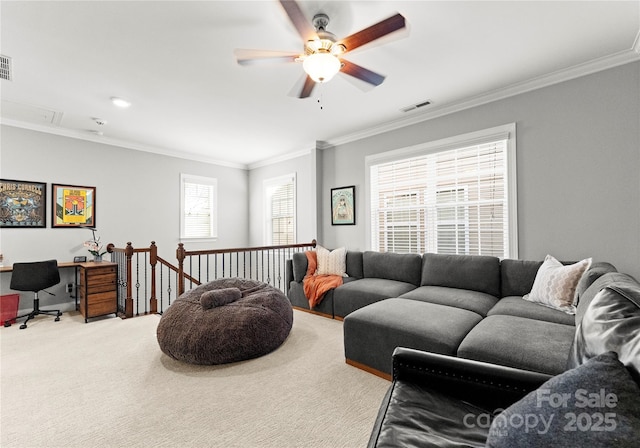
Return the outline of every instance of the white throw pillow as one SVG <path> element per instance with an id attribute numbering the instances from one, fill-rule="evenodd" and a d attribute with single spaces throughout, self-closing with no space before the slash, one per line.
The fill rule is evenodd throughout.
<path id="1" fill-rule="evenodd" d="M 572 314 L 575 314 L 575 308 L 574 303 L 576 287 L 585 271 L 589 268 L 592 262 L 591 258 L 585 259 L 574 264 L 565 266 L 552 256 L 547 254 L 543 263 L 538 270 L 531 292 L 523 297 L 523 299 Z"/>
<path id="2" fill-rule="evenodd" d="M 335 275 L 346 276 L 346 248 L 342 247 L 331 251 L 319 245 L 316 247 L 317 257 L 317 266 L 316 275 Z"/>

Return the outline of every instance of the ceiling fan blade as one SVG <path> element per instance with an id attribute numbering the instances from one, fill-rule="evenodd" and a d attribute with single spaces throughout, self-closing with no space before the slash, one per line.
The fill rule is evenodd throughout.
<path id="1" fill-rule="evenodd" d="M 341 61 L 343 65 L 340 71 L 346 74 L 354 77 L 370 84 L 377 86 L 381 84 L 386 77 L 363 67 L 343 59 Z"/>
<path id="2" fill-rule="evenodd" d="M 311 77 L 307 75 L 302 89 L 299 95 L 299 98 L 306 98 L 310 96 L 312 96 L 311 95 L 316 83 L 312 79 Z"/>
<path id="3" fill-rule="evenodd" d="M 351 51 L 359 47 L 393 32 L 406 27 L 406 22 L 404 17 L 399 13 L 351 35 L 346 37 L 337 43 L 344 45 L 347 51 Z"/>
<path id="4" fill-rule="evenodd" d="M 297 2 L 293 0 L 280 0 L 280 3 L 294 26 L 305 43 L 307 40 L 313 40 L 316 36 L 316 32 L 310 21 L 305 17 Z"/>
<path id="5" fill-rule="evenodd" d="M 281 63 L 295 62 L 299 55 L 290 53 L 274 51 L 262 50 L 236 49 L 234 53 L 238 64 L 243 66 L 250 65 Z"/>

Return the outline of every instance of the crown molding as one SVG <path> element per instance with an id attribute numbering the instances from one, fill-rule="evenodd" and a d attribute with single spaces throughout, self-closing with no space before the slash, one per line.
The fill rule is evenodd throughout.
<path id="1" fill-rule="evenodd" d="M 294 152 L 285 154 L 260 161 L 247 165 L 247 169 L 251 170 L 275 164 L 296 158 L 305 156 L 311 153 L 312 149 L 310 148 Z"/>
<path id="2" fill-rule="evenodd" d="M 407 117 L 385 122 L 351 133 L 329 139 L 319 146 L 320 149 L 325 149 L 359 140 L 402 128 L 475 107 L 567 81 L 630 63 L 640 61 L 640 31 L 632 48 L 627 50 L 593 60 L 505 87 L 493 90 L 486 93 L 460 100 L 440 106 L 435 106 Z"/>
<path id="3" fill-rule="evenodd" d="M 81 131 L 40 125 L 15 120 L 5 119 L 1 119 L 0 124 L 29 130 L 97 143 L 161 155 L 217 165 L 233 168 L 247 170 L 247 165 L 229 162 L 205 157 L 199 154 L 185 152 L 138 144 L 122 140 L 101 136 L 95 135 Z"/>

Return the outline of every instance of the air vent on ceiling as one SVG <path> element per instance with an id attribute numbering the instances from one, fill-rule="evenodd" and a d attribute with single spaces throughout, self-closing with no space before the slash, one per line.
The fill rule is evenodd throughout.
<path id="1" fill-rule="evenodd" d="M 11 58 L 7 56 L 0 55 L 0 79 L 12 81 L 12 67 Z"/>
<path id="2" fill-rule="evenodd" d="M 408 112 L 419 108 L 424 107 L 431 104 L 432 103 L 428 100 L 425 100 L 425 101 L 415 104 L 405 107 L 400 110 L 403 112 Z"/>

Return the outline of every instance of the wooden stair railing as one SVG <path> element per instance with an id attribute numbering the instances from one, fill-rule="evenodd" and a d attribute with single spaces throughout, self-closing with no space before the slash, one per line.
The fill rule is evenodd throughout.
<path id="1" fill-rule="evenodd" d="M 164 294 L 168 297 L 166 306 L 170 306 L 172 297 L 176 298 L 185 291 L 185 282 L 189 282 L 191 286 L 226 276 L 242 276 L 275 284 L 281 281 L 285 270 L 284 262 L 294 253 L 316 247 L 316 240 L 310 243 L 242 248 L 186 251 L 183 243 L 179 243 L 176 252 L 178 267 L 158 255 L 158 249 L 154 241 L 146 248 L 134 248 L 129 241 L 124 248 L 118 248 L 113 244 L 107 244 L 107 250 L 111 255 L 111 260 L 118 263 L 118 312 L 123 319 L 144 314 L 163 313 L 165 306 Z M 176 294 L 170 281 L 175 276 Z M 222 273 L 219 272 L 219 261 L 222 266 Z M 235 270 L 232 262 L 235 253 Z M 241 254 L 244 265 L 240 266 Z M 186 263 L 189 273 L 185 268 Z"/>
<path id="2" fill-rule="evenodd" d="M 222 277 L 225 277 L 225 255 L 229 255 L 229 263 L 232 264 L 232 254 L 236 254 L 236 276 L 240 277 L 239 260 L 240 254 L 244 254 L 242 276 L 246 277 L 247 270 L 246 255 L 249 254 L 249 274 L 248 278 L 251 278 L 252 258 L 251 254 L 262 254 L 262 259 L 256 258 L 256 264 L 262 263 L 263 269 L 266 260 L 267 271 L 271 268 L 270 261 L 276 262 L 275 257 L 277 251 L 281 255 L 288 255 L 301 250 L 315 248 L 317 243 L 315 239 L 310 243 L 304 243 L 284 245 L 223 249 L 189 251 L 185 250 L 183 243 L 179 243 L 176 252 L 176 257 L 178 261 L 178 295 L 184 293 L 185 289 L 185 280 L 189 280 L 197 285 L 202 281 L 202 264 L 199 257 L 206 257 L 206 267 L 207 275 L 210 271 L 210 256 L 214 256 L 216 263 L 221 256 L 222 268 Z M 190 271 L 187 275 L 185 268 L 185 260 L 193 261 L 193 257 L 197 257 L 199 263 L 190 263 Z M 192 279 L 197 276 L 193 273 L 194 264 L 196 264 L 198 269 L 197 282 Z M 279 268 L 278 273 L 284 274 L 284 262 L 283 266 Z M 233 265 L 230 265 L 229 273 L 233 273 Z M 217 264 L 215 268 L 215 278 L 217 278 Z M 210 277 L 206 277 L 204 281 L 209 281 Z M 266 278 L 266 283 L 269 283 L 270 278 Z M 260 280 L 264 281 L 264 269 L 263 270 L 263 278 Z M 266 258 L 264 254 L 266 251 Z"/>

